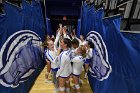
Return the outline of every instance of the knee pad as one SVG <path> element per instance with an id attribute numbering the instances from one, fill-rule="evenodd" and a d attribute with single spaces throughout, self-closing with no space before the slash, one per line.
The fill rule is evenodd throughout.
<path id="1" fill-rule="evenodd" d="M 80 85 L 78 84 L 76 84 L 75 87 L 76 89 L 80 89 Z"/>
<path id="2" fill-rule="evenodd" d="M 65 87 L 59 87 L 60 92 L 61 91 L 65 91 Z"/>
<path id="3" fill-rule="evenodd" d="M 67 82 L 66 80 L 66 83 L 70 83 L 69 79 Z"/>

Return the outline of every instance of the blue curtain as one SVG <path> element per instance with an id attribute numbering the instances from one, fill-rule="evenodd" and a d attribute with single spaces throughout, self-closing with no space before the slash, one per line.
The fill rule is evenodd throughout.
<path id="1" fill-rule="evenodd" d="M 81 16 L 81 22 L 82 20 L 81 27 L 81 36 L 82 34 L 85 38 L 86 35 L 87 27 L 87 18 L 88 16 L 87 15 L 89 7 L 85 1 L 82 7 Z"/>
<path id="2" fill-rule="evenodd" d="M 23 29 L 26 30 L 33 30 L 33 16 L 32 18 L 33 14 L 32 12 L 32 8 L 30 4 L 30 3 L 25 0 L 22 0 L 22 6 L 23 18 L 24 22 L 23 23 Z"/>
<path id="3" fill-rule="evenodd" d="M 8 32 L 9 36 L 10 35 L 14 33 L 16 31 L 22 30 L 23 26 L 23 22 L 22 9 L 21 8 L 11 4 L 11 3 L 6 2 L 2 5 L 4 5 L 4 8 L 6 16 L 6 21 L 7 27 L 6 25 L 7 29 L 6 31 Z M 16 23 L 16 27 L 15 25 Z"/>
<path id="4" fill-rule="evenodd" d="M 25 0 L 25 2 L 23 2 L 23 9 L 11 4 L 12 3 L 5 2 L 4 5 L 5 14 L 0 15 L 0 56 L 1 54 L 0 61 L 0 93 L 28 93 L 32 86 L 36 78 L 44 67 L 44 63 L 42 56 L 41 43 L 44 38 L 45 33 L 44 35 L 43 29 L 44 25 L 41 18 L 42 14 L 41 13 L 36 11 L 41 11 L 41 9 L 39 5 L 39 2 L 33 1 L 33 5 L 28 4 Z M 29 18 L 30 16 L 31 20 Z M 33 31 L 28 31 L 31 30 Z"/>
<path id="5" fill-rule="evenodd" d="M 39 0 L 38 1 L 36 0 L 32 0 L 32 11 L 33 17 L 32 15 L 33 19 L 33 22 L 34 20 L 33 25 L 33 31 L 34 31 L 40 35 L 44 42 L 45 38 L 45 35 L 44 37 L 45 33 L 45 27 L 43 15 L 40 2 Z"/>
<path id="6" fill-rule="evenodd" d="M 139 91 L 139 90 L 138 86 L 140 86 L 139 77 L 140 79 L 140 66 L 139 62 L 140 58 L 140 46 L 139 48 L 140 40 L 140 34 L 129 34 L 131 35 L 122 34 L 120 31 L 121 16 L 113 16 L 115 17 L 110 17 L 103 20 L 103 26 L 99 26 L 96 28 L 102 27 L 102 28 L 99 32 L 103 38 L 104 41 L 108 52 L 108 56 L 109 62 L 112 68 L 112 72 L 110 73 L 109 77 L 101 81 L 98 80 L 93 77 L 91 72 L 90 71 L 88 75 L 89 77 L 89 81 L 92 89 L 94 93 L 138 93 Z M 92 61 L 91 64 L 93 63 Z M 134 39 L 131 39 L 132 38 Z"/>
<path id="7" fill-rule="evenodd" d="M 5 25 L 6 27 L 6 16 L 7 15 L 4 14 L 0 15 L 0 47 L 2 47 L 2 45 L 3 45 L 5 41 L 3 40 L 7 39 L 7 36 L 3 37 L 3 34 L 7 33 L 6 30 Z"/>
<path id="8" fill-rule="evenodd" d="M 105 32 L 104 30 L 103 32 L 103 27 L 104 29 L 103 24 L 103 20 L 102 20 L 104 16 L 104 10 L 105 9 L 101 8 L 95 11 L 95 31 L 96 31 L 101 34 L 102 37 L 105 38 L 104 34 L 105 35 L 104 31 Z"/>
<path id="9" fill-rule="evenodd" d="M 95 13 L 94 4 L 90 6 L 89 7 L 87 14 L 87 25 L 86 23 L 87 27 L 86 25 L 85 35 L 89 34 L 88 33 L 88 32 L 96 30 L 95 29 L 95 21 L 96 23 L 95 17 Z"/>
<path id="10" fill-rule="evenodd" d="M 77 32 L 76 36 L 79 38 L 80 38 L 81 26 L 81 19 L 78 19 Z"/>
<path id="11" fill-rule="evenodd" d="M 95 30 L 95 13 L 94 4 L 92 5 L 88 5 L 85 1 L 82 6 L 81 15 L 81 36 L 82 34 L 85 38 L 88 33 L 89 32 Z"/>
<path id="12" fill-rule="evenodd" d="M 45 27 L 43 15 L 40 3 L 39 1 L 32 0 L 32 3 L 31 4 L 25 0 L 22 0 L 22 6 L 23 10 L 22 8 L 23 16 L 23 21 L 24 19 L 23 26 L 24 26 L 23 29 L 26 30 L 31 30 L 36 32 L 42 36 L 43 37 L 41 37 L 44 42 L 45 37 L 44 39 L 45 35 L 44 37 L 45 29 Z"/>

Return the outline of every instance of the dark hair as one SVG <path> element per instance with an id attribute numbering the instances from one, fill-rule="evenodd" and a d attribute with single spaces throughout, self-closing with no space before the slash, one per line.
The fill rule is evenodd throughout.
<path id="1" fill-rule="evenodd" d="M 68 45 L 66 46 L 69 48 L 71 48 L 71 40 L 67 38 L 63 38 L 63 42 Z"/>
<path id="2" fill-rule="evenodd" d="M 91 48 L 95 49 L 94 48 L 94 43 L 93 45 L 92 40 L 91 42 L 89 39 L 88 44 L 90 47 Z"/>
<path id="3" fill-rule="evenodd" d="M 60 28 L 58 24 L 56 27 L 56 31 L 57 30 Z"/>
<path id="4" fill-rule="evenodd" d="M 76 45 L 79 46 L 79 42 L 75 37 L 71 42 L 71 43 Z"/>

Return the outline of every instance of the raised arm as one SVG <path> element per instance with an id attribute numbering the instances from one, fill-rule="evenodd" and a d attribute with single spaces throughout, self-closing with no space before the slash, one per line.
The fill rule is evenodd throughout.
<path id="1" fill-rule="evenodd" d="M 56 38 L 54 42 L 54 47 L 56 50 L 59 46 L 58 45 L 58 43 L 60 39 L 60 37 L 62 33 L 62 24 L 59 24 L 60 29 L 59 30 L 56 36 Z"/>

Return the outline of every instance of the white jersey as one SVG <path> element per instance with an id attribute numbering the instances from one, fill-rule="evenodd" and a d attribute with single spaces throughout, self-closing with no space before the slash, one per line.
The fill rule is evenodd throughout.
<path id="1" fill-rule="evenodd" d="M 85 63 L 90 63 L 92 56 L 93 58 L 93 52 L 92 54 L 93 49 L 91 48 L 88 50 L 87 50 Z"/>
<path id="2" fill-rule="evenodd" d="M 84 65 L 84 60 L 82 56 L 78 55 L 79 56 L 75 56 L 74 59 L 73 57 L 71 61 L 73 62 L 72 71 L 73 74 L 76 75 L 80 75 L 82 71 L 83 63 Z"/>
<path id="3" fill-rule="evenodd" d="M 56 61 L 57 59 L 57 51 L 53 51 L 48 49 L 46 52 L 46 57 L 50 60 L 51 64 L 51 68 L 54 69 L 58 68 L 58 62 Z"/>
<path id="4" fill-rule="evenodd" d="M 56 77 L 60 76 L 61 77 L 67 77 L 71 74 L 72 70 L 71 63 L 70 54 L 71 56 L 71 50 L 66 50 L 62 52 L 61 53 L 58 58 L 59 63 L 60 65 L 59 64 L 60 68 L 57 73 L 56 76 Z"/>
<path id="5" fill-rule="evenodd" d="M 49 58 L 50 63 L 51 61 L 51 67 L 53 71 L 55 69 L 58 68 L 58 61 L 57 57 L 58 59 L 57 52 L 57 46 L 58 48 L 57 44 L 59 41 L 60 37 L 60 33 L 58 31 L 58 33 L 55 40 L 54 45 L 54 51 L 47 49 L 45 52 L 45 56 L 48 60 Z"/>
<path id="6" fill-rule="evenodd" d="M 74 49 L 71 49 L 71 58 L 75 57 L 76 55 L 76 53 L 74 52 L 76 52 L 78 48 Z"/>
<path id="7" fill-rule="evenodd" d="M 60 48 L 60 41 L 59 43 L 60 39 L 61 36 L 59 31 L 56 36 L 56 38 L 54 44 L 55 47 L 53 48 Z M 59 44 L 59 45 L 58 46 L 58 44 Z"/>
<path id="8" fill-rule="evenodd" d="M 92 53 L 93 49 L 91 47 L 88 51 L 87 49 L 87 56 L 86 57 L 87 59 L 91 59 L 93 55 Z"/>

